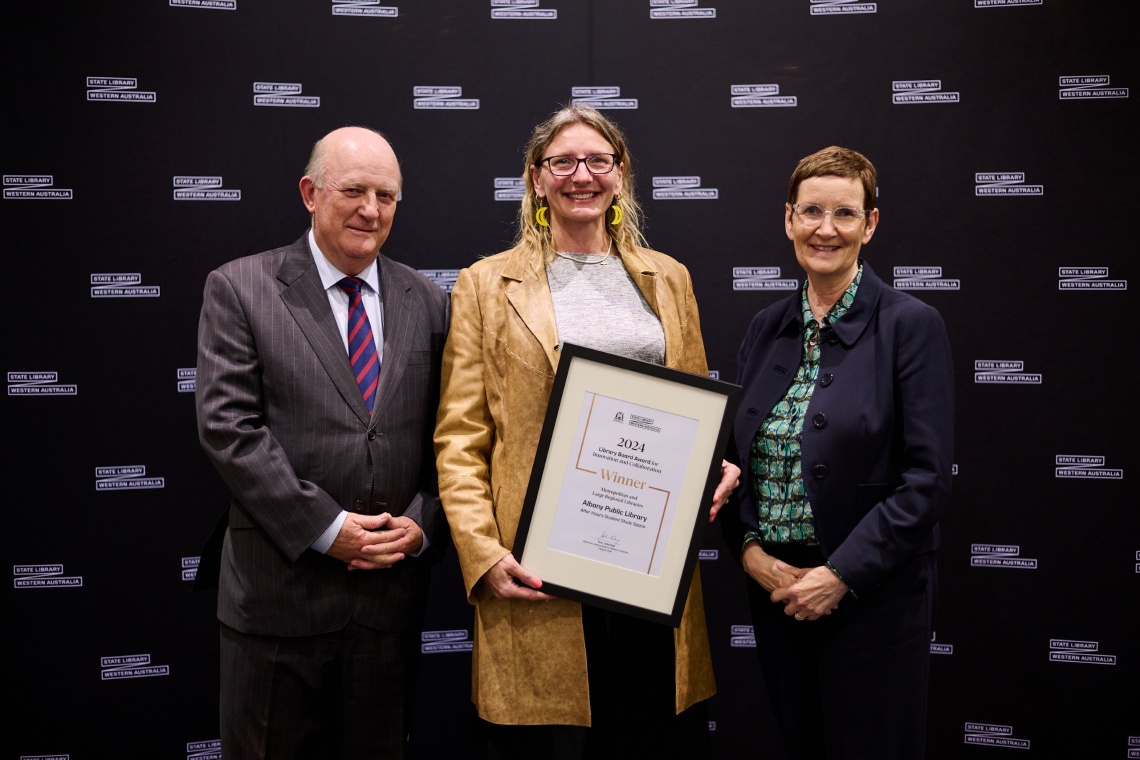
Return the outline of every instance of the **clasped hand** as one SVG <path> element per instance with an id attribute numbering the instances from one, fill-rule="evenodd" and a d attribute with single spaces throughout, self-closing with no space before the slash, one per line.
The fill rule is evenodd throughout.
<path id="1" fill-rule="evenodd" d="M 327 554 L 345 562 L 350 570 L 371 570 L 388 568 L 421 548 L 423 544 L 423 532 L 411 518 L 383 513 L 379 515 L 365 515 L 349 513 Z"/>

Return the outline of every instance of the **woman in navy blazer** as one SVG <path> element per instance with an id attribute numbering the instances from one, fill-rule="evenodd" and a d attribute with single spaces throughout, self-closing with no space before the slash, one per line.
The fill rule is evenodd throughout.
<path id="1" fill-rule="evenodd" d="M 878 225 L 875 169 L 865 157 L 849 149 L 830 147 L 801 160 L 792 176 L 785 212 L 785 228 L 807 277 L 803 290 L 757 313 L 738 352 L 738 382 L 744 387 L 734 425 L 733 456 L 744 472 L 734 498 L 739 509 L 726 508 L 725 536 L 750 578 L 748 588 L 761 670 L 788 758 L 920 758 L 924 755 L 929 647 L 939 518 L 950 493 L 953 422 L 953 374 L 946 330 L 936 309 L 885 284 L 858 255 Z"/>

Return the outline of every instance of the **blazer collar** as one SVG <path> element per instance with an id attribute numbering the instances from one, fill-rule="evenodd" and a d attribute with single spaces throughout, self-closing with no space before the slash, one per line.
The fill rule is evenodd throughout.
<path id="1" fill-rule="evenodd" d="M 885 286 L 883 282 L 874 272 L 868 263 L 860 259 L 863 269 L 863 274 L 854 301 L 844 316 L 831 326 L 835 334 L 846 347 L 855 343 L 867 327 L 878 306 Z M 801 296 L 798 291 L 796 296 L 789 299 L 787 308 L 782 319 L 780 333 L 790 330 L 797 332 L 801 329 L 802 321 Z"/>

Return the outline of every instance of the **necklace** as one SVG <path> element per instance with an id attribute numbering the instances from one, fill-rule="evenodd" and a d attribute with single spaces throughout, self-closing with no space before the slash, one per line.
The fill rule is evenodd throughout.
<path id="1" fill-rule="evenodd" d="M 581 264 L 596 264 L 607 265 L 613 246 L 613 239 L 611 238 L 607 250 L 601 254 L 574 252 L 565 252 L 555 251 L 555 255 L 568 260 Z"/>

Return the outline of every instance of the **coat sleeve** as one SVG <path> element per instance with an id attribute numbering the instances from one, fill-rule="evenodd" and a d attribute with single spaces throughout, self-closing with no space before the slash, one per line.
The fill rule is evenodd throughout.
<path id="1" fill-rule="evenodd" d="M 233 282 L 220 271 L 211 272 L 207 280 L 199 327 L 196 390 L 196 409 L 201 445 L 251 523 L 262 529 L 284 554 L 295 561 L 333 521 L 341 509 L 332 497 L 314 484 L 297 477 L 284 450 L 266 424 L 261 377 L 262 363 L 247 315 Z"/>
<path id="2" fill-rule="evenodd" d="M 846 538 L 828 558 L 857 595 L 871 590 L 887 575 L 931 544 L 931 534 L 949 499 L 951 484 L 954 410 L 953 371 L 948 337 L 940 314 L 926 305 L 898 317 L 893 367 L 885 369 L 876 382 L 893 382 L 896 410 L 894 446 L 897 476 L 888 493 L 857 495 L 875 501 Z"/>
<path id="3" fill-rule="evenodd" d="M 439 492 L 459 558 L 468 598 L 474 603 L 474 586 L 487 570 L 509 553 L 501 544 L 494 513 L 490 481 L 490 463 L 495 434 L 495 425 L 487 400 L 483 346 L 484 331 L 478 291 L 470 269 L 460 271 L 452 293 L 452 315 L 450 329 L 443 356 L 440 403 L 435 434 L 436 463 L 439 476 Z"/>

